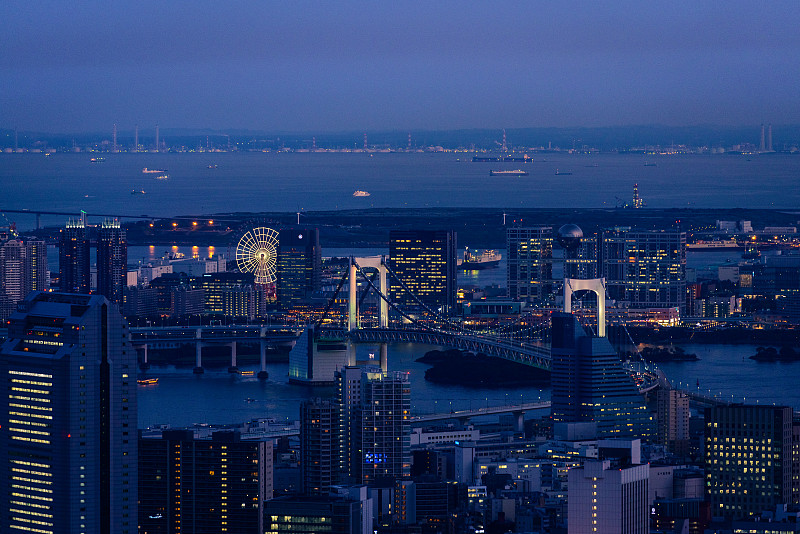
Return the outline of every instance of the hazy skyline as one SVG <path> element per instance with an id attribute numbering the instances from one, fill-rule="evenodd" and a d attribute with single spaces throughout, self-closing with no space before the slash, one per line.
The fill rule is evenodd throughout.
<path id="1" fill-rule="evenodd" d="M 524 2 L 340 3 L 148 2 L 129 4 L 43 2 L 34 6 L 14 0 L 5 3 L 0 25 L 2 84 L 0 95 L 0 128 L 61 132 L 106 131 L 115 121 L 122 130 L 142 126 L 287 131 L 553 127 L 646 124 L 670 125 L 800 123 L 800 106 L 793 86 L 800 77 L 800 13 L 795 2 L 706 2 L 642 3 Z"/>

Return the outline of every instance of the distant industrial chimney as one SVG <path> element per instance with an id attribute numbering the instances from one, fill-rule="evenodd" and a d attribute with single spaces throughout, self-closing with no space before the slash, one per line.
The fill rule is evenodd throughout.
<path id="1" fill-rule="evenodd" d="M 763 123 L 762 123 L 761 127 L 761 131 L 759 149 L 760 153 L 765 151 L 765 127 Z"/>
<path id="2" fill-rule="evenodd" d="M 767 151 L 771 152 L 773 151 L 772 136 L 772 125 L 770 124 L 768 125 L 767 138 Z"/>

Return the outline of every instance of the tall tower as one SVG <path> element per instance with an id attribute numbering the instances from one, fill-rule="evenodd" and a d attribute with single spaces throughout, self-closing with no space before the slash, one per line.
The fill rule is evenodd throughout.
<path id="1" fill-rule="evenodd" d="M 456 288 L 456 232 L 447 230 L 392 230 L 390 234 L 389 249 L 390 267 L 402 284 L 392 278 L 390 289 L 390 295 L 393 301 L 407 306 L 416 305 L 416 301 L 408 294 L 403 285 L 413 293 L 426 305 L 434 309 L 440 308 L 444 315 L 452 314 L 455 308 Z"/>
<path id="2" fill-rule="evenodd" d="M 572 314 L 559 313 L 552 316 L 552 364 L 551 371 L 552 393 L 552 419 L 557 422 L 597 422 L 599 438 L 648 438 L 652 432 L 649 411 L 636 385 L 621 365 L 619 357 L 606 338 L 589 336 Z"/>
<path id="3" fill-rule="evenodd" d="M 90 258 L 90 243 L 85 224 L 82 219 L 78 221 L 71 220 L 67 222 L 65 228 L 60 231 L 59 248 L 59 278 L 60 290 L 63 292 L 88 294 L 91 289 Z"/>
<path id="4" fill-rule="evenodd" d="M 137 450 L 136 355 L 128 340 L 127 325 L 116 307 L 101 296 L 35 292 L 29 295 L 10 319 L 8 339 L 0 348 L 0 386 L 9 393 L 0 400 L 0 513 L 9 532 L 30 531 L 48 534 L 133 533 L 137 532 Z"/>
<path id="5" fill-rule="evenodd" d="M 772 125 L 770 124 L 768 125 L 767 136 L 767 149 L 768 153 L 773 151 L 772 136 Z"/>
<path id="6" fill-rule="evenodd" d="M 119 220 L 106 220 L 100 226 L 97 242 L 97 291 L 116 304 L 121 305 L 123 298 L 123 290 L 127 284 L 127 246 L 125 230 L 121 226 Z"/>
<path id="7" fill-rule="evenodd" d="M 277 254 L 276 284 L 277 302 L 280 309 L 288 309 L 311 296 L 313 292 L 319 290 L 321 286 L 321 250 L 319 240 L 319 230 L 315 228 L 290 228 L 280 230 Z"/>

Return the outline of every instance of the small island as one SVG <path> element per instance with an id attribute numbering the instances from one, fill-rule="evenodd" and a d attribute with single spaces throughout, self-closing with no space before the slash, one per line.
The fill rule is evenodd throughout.
<path id="1" fill-rule="evenodd" d="M 800 351 L 798 351 L 789 346 L 784 346 L 779 350 L 773 347 L 758 347 L 756 350 L 756 354 L 749 358 L 761 362 L 789 362 L 800 361 Z"/>
<path id="2" fill-rule="evenodd" d="M 425 372 L 425 380 L 439 384 L 446 384 L 485 388 L 490 387 L 511 387 L 549 385 L 550 375 L 549 371 L 485 355 L 452 349 L 444 351 L 434 350 L 415 360 L 433 366 Z"/>
<path id="3" fill-rule="evenodd" d="M 645 361 L 654 363 L 671 362 L 675 362 L 698 361 L 699 359 L 695 353 L 687 353 L 680 347 L 646 346 L 638 353 Z M 635 356 L 629 352 L 625 354 L 625 359 L 630 359 Z"/>

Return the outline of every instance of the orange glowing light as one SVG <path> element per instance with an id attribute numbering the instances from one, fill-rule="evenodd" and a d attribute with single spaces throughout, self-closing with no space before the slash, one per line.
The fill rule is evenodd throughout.
<path id="1" fill-rule="evenodd" d="M 155 224 L 151 223 L 149 225 L 151 228 L 155 226 L 153 225 Z"/>
<path id="2" fill-rule="evenodd" d="M 173 222 L 172 225 L 173 227 L 177 227 L 178 225 L 178 223 L 177 222 Z"/>
<path id="3" fill-rule="evenodd" d="M 208 223 L 209 225 L 213 225 L 214 221 L 213 220 L 209 220 Z"/>
<path id="4" fill-rule="evenodd" d="M 195 221 L 191 224 L 194 226 L 197 226 L 198 223 Z"/>

